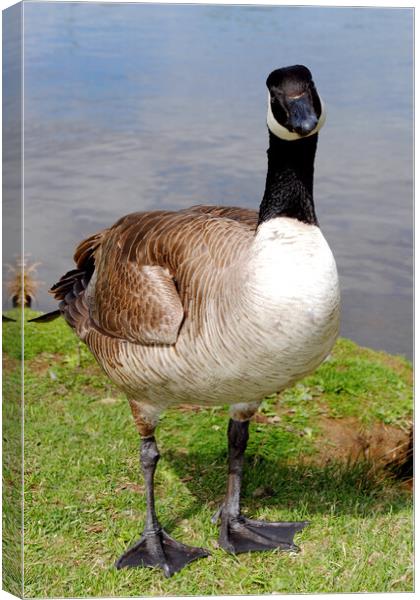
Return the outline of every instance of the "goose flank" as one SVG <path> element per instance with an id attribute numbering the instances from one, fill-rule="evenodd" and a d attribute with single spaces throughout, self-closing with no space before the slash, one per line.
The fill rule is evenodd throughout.
<path id="1" fill-rule="evenodd" d="M 126 393 L 140 437 L 140 460 L 145 480 L 147 507 L 144 531 L 139 541 L 126 551 L 116 564 L 118 568 L 133 566 L 159 566 L 168 577 L 193 560 L 208 555 L 208 550 L 186 546 L 170 537 L 160 525 L 155 509 L 153 478 L 159 455 L 154 433 L 162 410 L 176 404 L 231 405 L 228 432 L 228 481 L 226 497 L 215 518 L 220 519 L 219 545 L 231 553 L 268 549 L 297 550 L 293 537 L 307 522 L 265 522 L 245 518 L 240 511 L 240 492 L 249 421 L 266 395 L 283 390 L 316 368 L 328 355 L 338 335 L 340 306 L 338 278 L 333 255 L 319 228 L 313 201 L 313 175 L 318 132 L 325 120 L 325 110 L 308 69 L 300 65 L 275 70 L 267 78 L 269 147 L 266 185 L 259 211 L 233 207 L 199 205 L 181 211 L 134 212 L 80 243 L 74 254 L 76 268 L 65 274 L 50 290 L 59 302 L 59 310 L 37 319 L 43 321 L 61 314 L 90 349 L 108 376 Z"/>

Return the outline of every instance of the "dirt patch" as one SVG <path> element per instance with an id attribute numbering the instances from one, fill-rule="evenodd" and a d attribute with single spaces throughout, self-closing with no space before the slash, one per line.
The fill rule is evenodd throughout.
<path id="1" fill-rule="evenodd" d="M 59 354 L 49 354 L 41 353 L 35 357 L 26 361 L 25 365 L 38 374 L 41 375 L 45 374 L 57 364 L 63 361 L 63 355 Z"/>
<path id="2" fill-rule="evenodd" d="M 361 459 L 365 459 L 375 464 L 384 466 L 399 460 L 408 450 L 410 446 L 410 431 L 406 431 L 394 426 L 377 423 L 371 425 L 368 429 L 361 426 L 357 418 L 350 418 L 334 419 L 326 417 L 321 417 L 317 424 L 323 429 L 318 442 L 319 458 L 322 463 L 336 461 L 354 462 Z"/>
<path id="3" fill-rule="evenodd" d="M 10 356 L 5 352 L 3 352 L 2 359 L 2 366 L 4 371 L 6 371 L 10 372 L 20 368 L 21 364 L 21 361 L 15 358 Z"/>

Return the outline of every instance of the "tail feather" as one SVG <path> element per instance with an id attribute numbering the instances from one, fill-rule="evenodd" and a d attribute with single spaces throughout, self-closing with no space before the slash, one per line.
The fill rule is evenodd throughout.
<path id="1" fill-rule="evenodd" d="M 106 230 L 94 235 L 85 240 L 77 247 L 74 258 L 76 263 L 76 268 L 70 270 L 63 275 L 58 282 L 53 285 L 49 291 L 59 303 L 59 310 L 43 315 L 31 320 L 40 323 L 50 321 L 62 315 L 68 324 L 75 329 L 79 337 L 83 340 L 87 331 L 87 325 L 89 321 L 89 309 L 84 293 L 89 283 L 95 268 L 95 252 L 99 245 Z"/>

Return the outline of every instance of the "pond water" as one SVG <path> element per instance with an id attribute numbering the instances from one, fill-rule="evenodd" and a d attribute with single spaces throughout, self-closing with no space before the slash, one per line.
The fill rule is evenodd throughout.
<path id="1" fill-rule="evenodd" d="M 315 203 L 321 226 L 337 258 L 343 297 L 342 334 L 362 344 L 412 357 L 413 125 L 413 13 L 411 9 L 217 6 L 51 3 L 24 4 L 24 69 L 25 247 L 31 261 L 39 262 L 38 279 L 44 281 L 35 307 L 46 311 L 56 306 L 45 290 L 72 266 L 72 252 L 78 241 L 130 212 L 143 209 L 182 208 L 199 202 L 258 207 L 265 184 L 267 143 L 265 78 L 272 69 L 298 63 L 309 66 L 327 108 L 327 122 L 320 135 L 315 172 Z M 14 86 L 10 86 L 4 102 L 12 102 Z M 6 249 L 5 260 L 12 261 Z"/>

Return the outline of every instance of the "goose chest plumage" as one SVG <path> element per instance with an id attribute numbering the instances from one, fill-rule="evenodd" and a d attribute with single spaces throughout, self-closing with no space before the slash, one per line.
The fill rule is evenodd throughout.
<path id="1" fill-rule="evenodd" d="M 154 434 L 162 410 L 176 404 L 231 405 L 228 431 L 229 467 L 227 495 L 217 515 L 221 522 L 219 544 L 230 553 L 276 548 L 294 550 L 293 535 L 307 523 L 269 523 L 245 518 L 239 510 L 243 459 L 247 441 L 249 421 L 265 396 L 282 390 L 315 369 L 328 355 L 338 335 L 340 304 L 338 279 L 334 257 L 319 227 L 313 203 L 313 172 L 318 133 L 325 119 L 324 108 L 308 69 L 299 65 L 273 71 L 267 79 L 269 145 L 266 187 L 259 211 L 230 207 L 201 205 L 175 212 L 169 211 L 139 212 L 126 215 L 115 224 L 83 241 L 75 251 L 76 268 L 65 274 L 51 290 L 59 303 L 59 312 L 82 339 L 110 378 L 126 393 L 141 440 L 141 462 L 146 484 L 147 510 L 143 535 L 117 562 L 117 566 L 160 566 L 168 577 L 194 559 L 209 554 L 205 549 L 186 546 L 170 537 L 161 527 L 155 511 L 153 478 L 159 455 Z"/>

